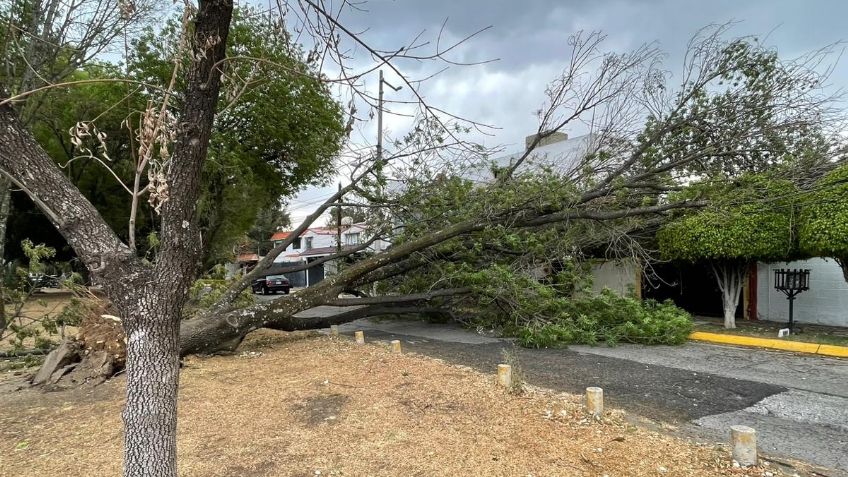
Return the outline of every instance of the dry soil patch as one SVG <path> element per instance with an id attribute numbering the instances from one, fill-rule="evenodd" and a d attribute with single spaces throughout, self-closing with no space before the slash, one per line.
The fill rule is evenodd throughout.
<path id="1" fill-rule="evenodd" d="M 628 424 L 619 412 L 610 412 L 604 422 L 593 422 L 584 418 L 579 397 L 538 391 L 513 396 L 496 386 L 494 376 L 415 355 L 397 355 L 378 345 L 357 346 L 348 341 L 328 338 L 282 339 L 288 336 L 264 331 L 246 343 L 244 351 L 238 355 L 188 359 L 182 373 L 179 415 L 180 475 L 187 476 L 651 476 L 663 475 L 690 476 L 744 475 L 741 469 L 729 468 L 727 451 L 714 447 L 695 444 Z M 0 395 L 0 476 L 76 475 L 119 475 L 121 463 L 121 411 L 124 380 L 119 378 L 93 389 L 46 393 L 31 389 Z M 757 468 L 747 475 L 762 475 Z"/>

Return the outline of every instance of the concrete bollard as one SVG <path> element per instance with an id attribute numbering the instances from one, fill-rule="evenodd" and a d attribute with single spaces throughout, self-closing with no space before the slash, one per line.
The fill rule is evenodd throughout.
<path id="1" fill-rule="evenodd" d="M 751 466 L 756 466 L 758 462 L 757 450 L 756 433 L 755 429 L 745 426 L 738 425 L 736 426 L 731 426 L 731 439 L 732 457 L 739 465 L 744 467 Z"/>
<path id="2" fill-rule="evenodd" d="M 498 383 L 503 387 L 507 388 L 511 388 L 512 384 L 512 369 L 510 365 L 506 364 L 498 364 Z"/>
<path id="3" fill-rule="evenodd" d="M 391 348 L 392 352 L 397 353 L 401 353 L 402 351 L 401 344 L 400 340 L 392 340 L 391 343 Z"/>
<path id="4" fill-rule="evenodd" d="M 365 344 L 365 340 L 364 333 L 363 331 L 356 331 L 355 334 L 355 342 L 360 345 Z"/>
<path id="5" fill-rule="evenodd" d="M 604 412 L 603 389 L 599 387 L 587 387 L 585 394 L 585 403 L 586 411 L 594 417 L 597 418 L 601 418 Z"/>
<path id="6" fill-rule="evenodd" d="M 331 337 L 332 336 L 339 336 L 339 329 L 338 325 L 331 325 L 330 330 Z"/>

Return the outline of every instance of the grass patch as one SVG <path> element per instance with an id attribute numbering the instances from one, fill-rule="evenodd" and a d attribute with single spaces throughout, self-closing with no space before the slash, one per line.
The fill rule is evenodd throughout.
<path id="1" fill-rule="evenodd" d="M 698 317 L 694 324 L 694 331 L 736 335 L 762 338 L 777 339 L 779 330 L 787 327 L 787 323 L 782 323 L 763 321 L 749 321 L 737 320 L 737 328 L 733 329 L 724 328 L 721 320 L 710 318 Z M 843 346 L 848 346 L 848 329 L 844 328 L 802 324 L 796 324 L 796 333 L 780 339 L 793 341 Z"/>

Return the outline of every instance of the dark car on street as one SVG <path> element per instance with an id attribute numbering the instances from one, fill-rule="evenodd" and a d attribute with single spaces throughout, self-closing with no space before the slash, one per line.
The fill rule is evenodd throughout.
<path id="1" fill-rule="evenodd" d="M 289 281 L 284 275 L 272 275 L 255 280 L 252 285 L 252 289 L 253 293 L 261 293 L 266 295 L 272 293 L 276 293 L 281 291 L 287 294 L 290 292 L 291 286 Z"/>

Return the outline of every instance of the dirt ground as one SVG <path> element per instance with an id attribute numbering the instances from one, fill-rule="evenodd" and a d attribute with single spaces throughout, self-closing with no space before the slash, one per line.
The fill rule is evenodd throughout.
<path id="1" fill-rule="evenodd" d="M 580 397 L 533 390 L 515 396 L 496 386 L 495 377 L 412 354 L 396 355 L 380 344 L 357 346 L 345 339 L 299 336 L 262 330 L 247 340 L 237 355 L 187 359 L 181 378 L 179 418 L 179 475 L 192 476 L 658 476 L 762 475 L 763 469 L 732 469 L 727 450 L 710 445 L 697 445 L 628 423 L 621 412 L 609 411 L 602 423 L 584 417 Z M 46 393 L 36 389 L 0 392 L 0 476 L 76 475 L 119 475 L 121 466 L 121 413 L 124 380 L 120 377 L 94 388 Z M 22 376 L 5 375 L 6 387 Z"/>
<path id="2" fill-rule="evenodd" d="M 18 320 L 17 324 L 27 326 L 32 326 L 38 329 L 42 338 L 47 338 L 54 342 L 61 342 L 62 335 L 48 333 L 38 324 L 33 322 L 42 319 L 40 318 L 47 314 L 54 316 L 62 311 L 70 302 L 70 295 L 66 293 L 55 293 L 53 294 L 37 294 L 31 299 L 24 304 L 21 310 L 22 319 Z M 14 348 L 7 338 L 0 341 L 0 351 L 9 351 Z M 23 344 L 25 349 L 33 348 L 35 345 L 35 338 L 26 338 Z M 74 327 L 66 327 L 64 331 L 66 335 L 75 335 L 78 330 Z M 8 305 L 7 310 L 8 315 L 12 314 L 12 307 Z"/>

